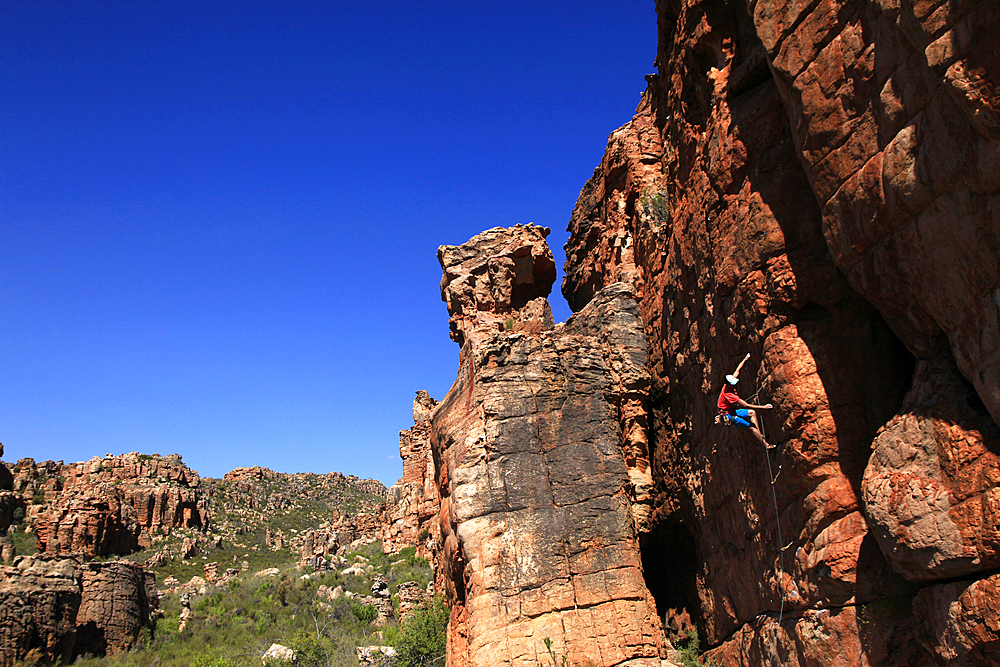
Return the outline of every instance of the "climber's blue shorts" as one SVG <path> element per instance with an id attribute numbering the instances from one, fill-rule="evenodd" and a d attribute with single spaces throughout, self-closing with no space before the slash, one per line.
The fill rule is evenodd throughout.
<path id="1" fill-rule="evenodd" d="M 737 409 L 734 416 L 731 417 L 732 424 L 747 428 L 751 428 L 753 423 L 749 421 L 749 409 Z"/>

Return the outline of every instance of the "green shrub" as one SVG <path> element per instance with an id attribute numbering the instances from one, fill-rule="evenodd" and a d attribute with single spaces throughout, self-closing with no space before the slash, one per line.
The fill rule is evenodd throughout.
<path id="1" fill-rule="evenodd" d="M 361 622 L 365 624 L 369 624 L 377 618 L 378 613 L 376 607 L 356 602 L 351 602 L 350 609 L 353 616 Z"/>
<path id="2" fill-rule="evenodd" d="M 717 663 L 710 659 L 703 661 L 701 657 L 700 642 L 698 634 L 696 629 L 692 629 L 681 638 L 677 643 L 677 647 L 680 659 L 680 664 L 686 667 L 717 667 Z"/>
<path id="3" fill-rule="evenodd" d="M 639 203 L 643 214 L 649 217 L 658 225 L 663 225 L 670 221 L 670 204 L 668 195 L 665 191 L 653 194 L 644 191 L 639 200 Z"/>
<path id="4" fill-rule="evenodd" d="M 397 651 L 397 662 L 400 667 L 428 667 L 435 664 L 443 665 L 446 651 L 446 631 L 449 615 L 449 611 L 442 598 L 436 596 L 432 602 L 421 604 L 401 626 L 395 638 L 395 647 Z"/>
<path id="5" fill-rule="evenodd" d="M 296 667 L 324 667 L 329 664 L 331 648 L 330 641 L 326 638 L 305 632 L 301 632 L 295 639 L 290 642 L 290 646 L 296 653 Z"/>
<path id="6" fill-rule="evenodd" d="M 228 658 L 220 656 L 212 656 L 204 654 L 198 654 L 190 661 L 190 667 L 236 667 L 236 663 Z"/>
<path id="7" fill-rule="evenodd" d="M 558 659 L 555 652 L 552 648 L 552 641 L 548 636 L 543 641 L 548 655 L 553 667 L 568 667 L 568 656 L 565 654 Z M 540 663 L 536 662 L 537 667 L 543 667 Z"/>

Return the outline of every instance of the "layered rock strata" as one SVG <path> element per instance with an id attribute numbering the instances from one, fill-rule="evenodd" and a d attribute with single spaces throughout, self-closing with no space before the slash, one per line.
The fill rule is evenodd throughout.
<path id="1" fill-rule="evenodd" d="M 389 489 L 387 505 L 386 528 L 382 547 L 388 552 L 395 552 L 407 546 L 415 546 L 419 556 L 428 557 L 433 555 L 432 547 L 440 541 L 440 530 L 435 519 L 440 509 L 440 496 L 438 491 L 435 464 L 430 445 L 431 417 L 438 403 L 425 391 L 418 391 L 413 406 L 414 427 L 400 431 L 400 455 L 403 462 L 403 477 Z"/>
<path id="2" fill-rule="evenodd" d="M 453 336 L 462 346 L 457 381 L 431 415 L 431 441 L 441 496 L 440 525 L 442 533 L 436 589 L 446 592 L 451 609 L 448 643 L 448 665 L 532 664 L 546 660 L 545 639 L 572 663 L 659 665 L 663 631 L 643 579 L 636 525 L 643 512 L 634 512 L 636 491 L 622 450 L 644 443 L 644 400 L 648 387 L 646 343 L 632 289 L 624 283 L 607 287 L 565 325 L 553 325 L 545 297 L 553 281 L 552 259 L 544 240 L 547 230 L 532 225 L 486 231 L 461 246 L 440 248 L 438 255 L 443 267 L 442 294 L 449 308 Z"/>
<path id="3" fill-rule="evenodd" d="M 374 513 L 359 513 L 335 512 L 333 518 L 315 529 L 306 530 L 292 542 L 300 554 L 300 566 L 320 570 L 333 568 L 333 557 L 356 543 L 382 540 L 386 531 L 386 522 L 384 510 Z"/>
<path id="4" fill-rule="evenodd" d="M 36 466 L 31 459 L 21 459 L 15 468 L 15 488 L 23 494 L 44 492 L 44 504 L 36 511 L 35 527 L 40 551 L 55 554 L 83 553 L 90 556 L 104 556 L 129 553 L 151 545 L 155 536 L 168 533 L 175 528 L 207 528 L 208 520 L 207 502 L 200 492 L 200 479 L 197 473 L 186 466 L 177 455 L 163 457 L 133 453 L 120 456 L 108 456 L 68 465 L 46 462 Z"/>
<path id="5" fill-rule="evenodd" d="M 124 652 L 134 645 L 142 629 L 149 626 L 156 610 L 157 600 L 154 588 L 155 575 L 134 563 L 122 561 L 84 563 L 78 558 L 43 556 L 29 558 L 19 557 L 13 566 L 0 569 L 0 666 L 9 667 L 21 661 L 32 661 L 37 664 L 70 663 L 80 654 L 109 655 Z"/>
<path id="6" fill-rule="evenodd" d="M 640 532 L 647 580 L 661 614 L 692 617 L 723 664 L 974 664 L 995 649 L 990 608 L 997 602 L 990 576 L 996 567 L 998 340 L 997 316 L 1000 222 L 996 215 L 996 97 L 1000 65 L 994 39 L 999 10 L 993 3 L 853 0 L 832 2 L 660 0 L 657 66 L 633 120 L 612 134 L 602 163 L 584 187 L 572 216 L 563 291 L 574 310 L 582 312 L 606 286 L 622 280 L 634 285 L 651 352 L 650 449 L 654 482 L 653 518 Z M 714 425 L 715 400 L 722 382 L 746 352 L 752 353 L 738 385 L 744 398 L 776 406 L 762 415 L 766 437 L 782 446 L 770 459 L 748 433 Z M 959 582 L 920 587 L 957 576 Z"/>

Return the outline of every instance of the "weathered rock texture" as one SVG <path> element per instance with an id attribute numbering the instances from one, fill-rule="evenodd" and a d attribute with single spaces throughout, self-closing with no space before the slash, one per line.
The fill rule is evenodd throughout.
<path id="1" fill-rule="evenodd" d="M 335 512 L 332 520 L 323 523 L 317 528 L 304 531 L 299 538 L 292 541 L 301 555 L 299 565 L 319 570 L 333 568 L 333 556 L 359 542 L 371 542 L 382 539 L 386 530 L 385 511 L 374 513 L 362 513 L 352 514 L 345 512 Z"/>
<path id="2" fill-rule="evenodd" d="M 31 459 L 22 459 L 15 467 L 15 489 L 24 495 L 44 493 L 44 505 L 36 511 L 35 528 L 40 550 L 52 554 L 84 553 L 90 556 L 125 554 L 151 545 L 154 536 L 168 533 L 175 528 L 207 528 L 208 518 L 206 503 L 200 492 L 200 479 L 197 473 L 182 463 L 179 456 L 144 455 L 135 452 L 119 456 L 107 456 L 69 465 L 47 462 L 36 466 Z"/>
<path id="3" fill-rule="evenodd" d="M 448 307 L 451 336 L 465 351 L 465 341 L 476 343 L 481 339 L 503 331 L 523 331 L 535 333 L 552 326 L 553 321 L 546 297 L 555 279 L 556 267 L 545 239 L 549 229 L 529 224 L 517 228 L 520 233 L 512 235 L 502 228 L 494 228 L 479 235 L 477 245 L 441 246 L 437 253 L 443 270 L 441 294 Z"/>
<path id="4" fill-rule="evenodd" d="M 20 508 L 23 512 L 25 504 L 19 494 L 13 492 L 13 476 L 10 470 L 0 461 L 0 534 L 5 534 L 12 523 L 14 523 L 14 515 L 16 510 Z M 2 443 L 0 443 L 0 456 L 3 456 L 4 449 Z M 7 560 L 5 555 L 2 560 Z"/>
<path id="5" fill-rule="evenodd" d="M 581 193 L 571 220 L 563 291 L 574 311 L 584 312 L 607 286 L 624 281 L 634 286 L 649 345 L 651 379 L 648 434 L 654 487 L 651 519 L 639 524 L 646 579 L 661 615 L 691 615 L 723 664 L 931 664 L 990 655 L 996 648 L 986 603 L 994 593 L 987 578 L 997 568 L 997 419 L 1000 415 L 1000 284 L 998 58 L 997 3 L 935 0 L 750 0 L 659 0 L 657 66 L 633 120 L 612 134 L 603 161 Z M 741 375 L 740 393 L 776 407 L 762 415 L 768 439 L 782 445 L 771 457 L 744 431 L 714 425 L 715 401 L 723 380 L 747 351 L 753 355 Z M 958 576 L 973 578 L 932 595 L 912 585 Z"/>
<path id="6" fill-rule="evenodd" d="M 440 508 L 440 495 L 438 491 L 435 464 L 430 445 L 431 417 L 438 403 L 425 391 L 418 391 L 413 406 L 414 427 L 400 431 L 400 453 L 403 463 L 403 477 L 389 489 L 387 505 L 386 529 L 382 547 L 388 552 L 394 552 L 411 545 L 416 547 L 418 555 L 422 557 L 433 556 L 432 547 L 440 541 L 440 528 L 435 520 Z"/>
<path id="7" fill-rule="evenodd" d="M 913 385 L 898 415 L 887 423 L 875 440 L 875 449 L 861 484 L 869 522 L 881 548 L 895 570 L 910 581 L 921 582 L 962 576 L 1000 568 L 1000 431 L 990 418 L 972 407 L 977 403 L 972 387 L 963 380 L 949 358 L 918 362 Z"/>
<path id="8" fill-rule="evenodd" d="M 636 528 L 644 513 L 633 513 L 637 492 L 622 450 L 633 451 L 632 465 L 640 468 L 645 460 L 645 402 L 648 386 L 646 343 L 632 289 L 624 283 L 607 287 L 565 325 L 553 325 L 545 298 L 553 279 L 551 255 L 543 240 L 548 231 L 531 225 L 489 230 L 458 247 L 442 247 L 438 252 L 443 268 L 442 293 L 449 306 L 453 335 L 462 346 L 458 379 L 431 417 L 431 440 L 442 499 L 439 519 L 442 535 L 436 588 L 446 592 L 451 608 L 448 649 L 450 666 L 534 663 L 546 661 L 544 638 L 550 638 L 557 655 L 566 654 L 572 663 L 658 665 L 663 650 L 661 625 L 643 578 Z"/>
<path id="9" fill-rule="evenodd" d="M 134 645 L 142 628 L 149 625 L 157 604 L 154 588 L 155 576 L 137 564 L 124 561 L 85 564 L 78 558 L 40 556 L 32 558 L 19 557 L 14 566 L 0 569 L 0 666 L 9 667 L 22 660 L 31 660 L 41 664 L 55 663 L 70 664 L 76 656 L 85 653 L 96 655 L 121 653 Z"/>
<path id="10" fill-rule="evenodd" d="M 787 109 L 800 158 L 822 212 L 824 233 L 833 258 L 855 288 L 873 303 L 912 352 L 926 358 L 942 347 L 950 347 L 960 371 L 972 383 L 995 420 L 1000 420 L 1000 208 L 1000 54 L 997 37 L 1000 26 L 1000 5 L 972 0 L 840 0 L 821 3 L 758 0 L 749 7 Z"/>

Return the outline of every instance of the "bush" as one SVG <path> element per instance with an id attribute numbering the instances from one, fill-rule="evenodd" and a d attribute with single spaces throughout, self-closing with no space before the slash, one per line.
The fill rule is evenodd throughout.
<path id="1" fill-rule="evenodd" d="M 677 647 L 680 658 L 680 664 L 686 667 L 716 667 L 717 663 L 713 660 L 703 661 L 701 657 L 700 646 L 700 642 L 697 630 L 693 629 L 677 642 Z"/>
<path id="2" fill-rule="evenodd" d="M 373 606 L 355 602 L 351 602 L 350 609 L 353 616 L 361 622 L 365 624 L 369 624 L 377 618 L 378 614 L 377 609 Z"/>
<path id="3" fill-rule="evenodd" d="M 402 625 L 395 639 L 396 644 L 398 667 L 428 667 L 434 664 L 443 664 L 446 651 L 446 631 L 449 615 L 449 611 L 441 597 L 435 597 L 433 601 L 420 605 Z"/>
<path id="4" fill-rule="evenodd" d="M 329 640 L 324 637 L 311 635 L 305 631 L 299 634 L 288 646 L 295 651 L 296 657 L 295 663 L 299 667 L 324 667 L 329 664 L 331 648 Z"/>
<path id="5" fill-rule="evenodd" d="M 667 192 L 651 193 L 644 191 L 639 200 L 642 214 L 649 217 L 658 225 L 663 225 L 670 221 L 670 202 Z"/>
<path id="6" fill-rule="evenodd" d="M 236 663 L 233 661 L 227 658 L 219 656 L 211 656 L 204 654 L 201 654 L 194 656 L 190 663 L 190 667 L 236 667 Z"/>

